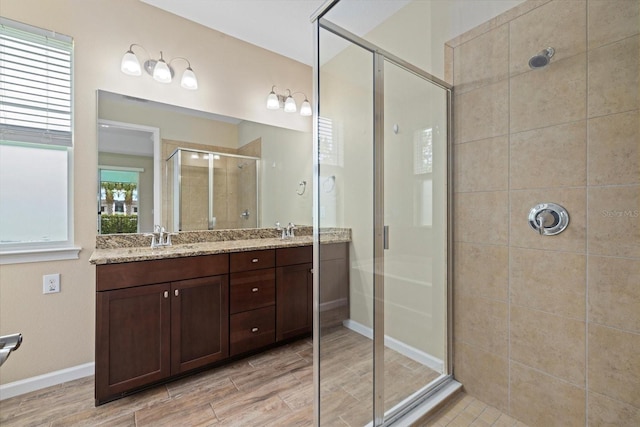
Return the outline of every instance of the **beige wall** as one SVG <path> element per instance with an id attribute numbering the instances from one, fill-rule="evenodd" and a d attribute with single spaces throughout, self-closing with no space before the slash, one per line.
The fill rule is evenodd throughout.
<path id="1" fill-rule="evenodd" d="M 146 103 L 137 104 L 133 101 L 116 100 L 111 96 L 102 96 L 98 103 L 98 110 L 99 118 L 102 119 L 147 126 L 159 128 L 160 139 L 172 140 L 237 149 L 238 145 L 237 125 L 232 123 L 224 122 L 182 113 L 165 109 L 158 108 L 157 104 L 150 106 Z"/>
<path id="2" fill-rule="evenodd" d="M 312 187 L 313 183 L 312 170 L 312 138 L 310 132 L 303 132 L 277 128 L 272 126 L 249 122 L 243 122 L 238 125 L 238 134 L 239 144 L 243 146 L 259 138 L 261 142 L 260 183 L 260 209 L 261 227 L 273 227 L 276 221 L 284 225 L 292 222 L 297 225 L 312 226 Z M 304 189 L 298 184 L 302 181 L 306 181 L 306 188 L 302 195 L 297 195 Z M 279 110 L 274 114 L 287 114 Z"/>
<path id="3" fill-rule="evenodd" d="M 174 16 L 134 0 L 0 0 L 0 12 L 5 17 L 69 35 L 74 38 L 74 163 L 73 178 L 75 243 L 83 248 L 78 260 L 0 266 L 0 335 L 20 331 L 25 336 L 22 348 L 1 368 L 0 380 L 3 384 L 94 361 L 95 268 L 89 265 L 88 259 L 95 245 L 96 226 L 95 207 L 95 191 L 97 179 L 96 90 L 100 89 L 185 107 L 309 132 L 311 121 L 307 118 L 290 115 L 274 115 L 264 108 L 265 97 L 272 84 L 311 93 L 311 71 L 309 67 Z M 134 78 L 121 73 L 118 66 L 122 56 L 131 43 L 138 43 L 154 54 L 162 50 L 167 57 L 183 56 L 188 58 L 198 76 L 200 88 L 196 91 L 183 90 L 177 82 L 167 85 L 158 84 L 148 76 Z M 42 295 L 42 274 L 61 273 L 61 294 Z"/>
<path id="4" fill-rule="evenodd" d="M 556 0 L 530 1 L 451 42 L 454 50 L 455 190 L 455 272 L 454 291 L 455 375 L 469 393 L 531 426 L 640 425 L 640 191 L 639 0 Z M 570 226 L 558 236 L 539 236 L 526 222 L 529 209 L 541 202 L 555 202 L 568 208 Z M 549 67 L 531 71 L 527 65 L 529 57 L 549 45 L 557 49 Z"/>

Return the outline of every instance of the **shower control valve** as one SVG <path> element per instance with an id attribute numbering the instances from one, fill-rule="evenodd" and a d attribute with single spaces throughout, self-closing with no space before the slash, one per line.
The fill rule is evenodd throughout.
<path id="1" fill-rule="evenodd" d="M 535 206 L 530 210 L 528 219 L 531 228 L 535 230 L 541 235 L 555 235 L 561 233 L 568 226 L 569 220 L 569 215 L 565 208 L 555 203 L 543 203 Z"/>

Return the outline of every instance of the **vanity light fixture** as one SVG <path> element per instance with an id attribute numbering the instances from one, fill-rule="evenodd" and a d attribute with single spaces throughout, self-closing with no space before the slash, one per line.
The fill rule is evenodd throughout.
<path id="1" fill-rule="evenodd" d="M 266 108 L 272 110 L 276 110 L 282 107 L 285 112 L 292 113 L 297 112 L 297 105 L 292 95 L 301 94 L 304 96 L 304 100 L 301 105 L 300 110 L 300 115 L 305 116 L 312 116 L 312 108 L 305 94 L 301 92 L 296 92 L 292 93 L 290 89 L 286 89 L 288 95 L 277 94 L 275 91 L 275 85 L 273 85 L 271 91 L 267 97 Z"/>
<path id="2" fill-rule="evenodd" d="M 171 83 L 172 79 L 175 74 L 171 65 L 174 61 L 183 60 L 187 62 L 187 67 L 183 73 L 181 79 L 181 86 L 186 89 L 195 91 L 198 87 L 197 79 L 190 64 L 190 61 L 183 57 L 178 57 L 171 59 L 168 63 L 164 60 L 162 51 L 160 51 L 160 57 L 158 60 L 152 59 L 144 47 L 138 44 L 131 44 L 129 49 L 124 55 L 121 62 L 121 71 L 127 75 L 138 76 L 142 75 L 142 68 L 157 81 L 163 83 Z M 141 48 L 147 55 L 150 59 L 146 60 L 142 67 L 137 56 L 133 51 L 134 46 Z"/>

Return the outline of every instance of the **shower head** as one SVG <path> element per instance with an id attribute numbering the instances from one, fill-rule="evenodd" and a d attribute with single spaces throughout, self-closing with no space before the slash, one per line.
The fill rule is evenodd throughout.
<path id="1" fill-rule="evenodd" d="M 532 69 L 542 68 L 548 65 L 555 52 L 555 48 L 549 47 L 530 58 L 529 63 L 529 67 Z"/>

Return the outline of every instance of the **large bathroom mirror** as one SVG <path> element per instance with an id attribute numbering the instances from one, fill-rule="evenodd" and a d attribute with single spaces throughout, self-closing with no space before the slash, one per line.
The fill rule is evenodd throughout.
<path id="1" fill-rule="evenodd" d="M 99 234 L 151 232 L 157 223 L 170 231 L 267 227 L 272 227 L 276 222 L 312 225 L 312 141 L 310 132 L 303 132 L 184 108 L 100 90 L 98 94 L 98 174 L 97 193 Z M 190 218 L 188 227 L 176 219 L 177 214 Z M 176 197 L 175 185 L 182 181 L 180 197 Z"/>

